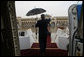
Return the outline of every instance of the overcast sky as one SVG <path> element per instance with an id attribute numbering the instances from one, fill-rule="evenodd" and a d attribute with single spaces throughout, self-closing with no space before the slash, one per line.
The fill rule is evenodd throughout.
<path id="1" fill-rule="evenodd" d="M 36 16 L 26 16 L 26 13 L 30 10 L 34 8 L 42 8 L 46 10 L 47 11 L 43 14 L 48 14 L 52 16 L 68 16 L 68 8 L 73 4 L 78 4 L 76 3 L 78 2 L 79 5 L 80 3 L 81 5 L 82 1 L 79 1 L 80 2 L 77 1 L 15 1 L 16 12 L 16 16 L 19 17 L 26 18 L 30 17 L 28 18 L 32 17 L 36 17 Z M 41 14 L 37 15 L 38 18 L 40 15 Z"/>

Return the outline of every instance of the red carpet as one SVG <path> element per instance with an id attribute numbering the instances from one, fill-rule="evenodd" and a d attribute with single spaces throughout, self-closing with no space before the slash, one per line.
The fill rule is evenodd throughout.
<path id="1" fill-rule="evenodd" d="M 49 36 L 47 38 L 47 47 L 45 56 L 68 56 L 68 52 L 66 50 L 62 50 L 58 48 L 57 47 L 56 43 L 51 43 L 51 40 Z M 21 50 L 21 55 L 24 56 L 39 56 L 40 55 L 39 51 L 40 53 L 39 44 L 40 43 L 34 43 L 31 48 L 32 49 Z"/>
<path id="2" fill-rule="evenodd" d="M 47 40 L 46 48 L 57 48 L 57 47 L 56 43 L 51 43 L 51 40 L 49 36 L 48 35 Z M 39 48 L 39 43 L 33 43 L 32 47 L 30 48 Z"/>
<path id="3" fill-rule="evenodd" d="M 64 50 L 56 49 L 47 49 L 46 52 L 45 56 L 68 56 L 67 52 L 68 54 L 68 52 Z M 22 56 L 39 56 L 40 55 L 39 50 L 40 49 L 29 49 L 25 50 L 22 50 L 21 53 Z"/>
<path id="4" fill-rule="evenodd" d="M 57 47 L 56 43 L 50 43 L 49 45 L 48 43 L 46 47 L 49 48 L 57 48 Z M 31 48 L 39 48 L 39 43 L 34 43 Z"/>

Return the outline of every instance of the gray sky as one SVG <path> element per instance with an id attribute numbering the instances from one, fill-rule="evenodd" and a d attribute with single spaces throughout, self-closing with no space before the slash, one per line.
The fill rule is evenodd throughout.
<path id="1" fill-rule="evenodd" d="M 15 1 L 16 12 L 16 16 L 19 17 L 25 18 L 36 17 L 36 14 L 35 16 L 26 16 L 26 13 L 30 10 L 34 8 L 42 8 L 46 10 L 45 14 L 48 14 L 52 16 L 68 16 L 68 8 L 73 4 L 78 4 L 76 3 L 78 2 L 79 5 L 80 3 L 81 5 L 82 1 L 79 1 L 80 2 L 77 1 Z M 37 14 L 37 17 L 40 17 L 40 13 L 38 16 Z"/>

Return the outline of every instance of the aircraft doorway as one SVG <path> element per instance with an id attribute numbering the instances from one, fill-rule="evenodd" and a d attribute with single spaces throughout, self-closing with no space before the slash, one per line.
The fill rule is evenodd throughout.
<path id="1" fill-rule="evenodd" d="M 32 18 L 33 17 L 27 18 L 23 18 L 19 16 L 18 18 L 16 8 L 15 4 L 16 2 L 17 1 L 13 2 L 9 1 L 4 3 L 3 3 L 6 8 L 5 10 L 2 6 L 2 13 L 4 13 L 4 10 L 7 14 L 6 15 L 2 14 L 1 16 L 6 29 L 5 31 L 6 33 L 6 37 L 8 37 L 7 40 L 6 40 L 8 44 L 5 45 L 7 45 L 6 47 L 8 46 L 7 50 L 10 50 L 10 53 L 14 53 L 12 55 L 18 56 L 22 55 L 23 56 L 32 56 L 32 54 L 37 55 L 38 57 L 39 53 L 38 54 L 39 50 L 38 45 L 38 40 L 39 38 L 36 39 L 35 36 L 36 34 L 32 32 L 36 32 L 35 25 L 36 21 L 35 17 L 36 19 L 36 16 Z M 51 55 L 56 56 L 60 56 L 59 52 L 60 53 L 61 53 L 62 56 L 68 56 L 68 54 L 67 49 L 66 51 L 68 45 L 67 44 L 65 46 L 67 47 L 63 47 L 62 43 L 63 45 L 63 43 L 66 44 L 63 42 L 64 40 L 65 39 L 67 43 L 69 43 L 69 41 L 67 42 L 68 36 L 67 36 L 68 34 L 69 29 L 68 31 L 68 24 L 69 26 L 68 21 L 69 21 L 67 15 L 66 17 L 64 16 L 58 17 L 60 16 L 56 17 L 47 16 L 46 18 L 50 18 L 53 20 L 50 22 L 51 26 L 51 37 L 47 39 L 49 40 L 47 41 L 50 41 L 49 45 L 50 45 L 50 43 L 54 44 L 50 46 L 48 46 L 46 53 L 47 51 L 46 56 L 48 55 L 53 56 Z M 59 49 L 58 47 L 61 47 L 61 45 L 63 49 Z M 5 18 L 4 16 L 8 17 L 7 18 L 5 22 Z M 12 39 L 12 41 L 8 42 L 10 39 Z M 2 37 L 3 39 L 4 33 L 1 34 L 3 35 Z M 7 34 L 7 32 L 11 32 L 8 34 Z M 65 35 L 66 37 L 61 37 Z M 60 42 L 60 44 L 58 40 L 61 40 Z M 54 54 L 51 54 L 51 50 L 52 52 Z M 38 15 L 38 19 L 40 18 Z M 63 35 L 60 37 L 58 36 Z M 21 14 L 21 12 L 18 13 Z M 62 38 L 63 38 L 62 41 L 61 38 Z M 9 49 L 10 47 L 11 49 L 11 50 Z M 57 55 L 55 54 L 56 52 L 57 54 Z M 27 10 L 26 8 L 25 10 Z M 47 14 L 46 12 L 45 14 Z M 30 52 L 28 52 L 29 50 Z M 31 54 L 29 53 L 31 52 Z M 7 35 L 8 35 L 10 35 L 8 36 Z M 9 40 L 8 39 L 9 37 Z M 11 43 L 13 44 L 10 44 Z"/>

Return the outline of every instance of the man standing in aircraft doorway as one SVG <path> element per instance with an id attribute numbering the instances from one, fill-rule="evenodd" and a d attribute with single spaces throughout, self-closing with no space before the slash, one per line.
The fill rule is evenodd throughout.
<path id="1" fill-rule="evenodd" d="M 48 29 L 49 25 L 50 19 L 45 19 L 45 15 L 43 13 L 41 16 L 41 20 L 38 20 L 36 24 L 36 27 L 40 28 L 39 29 L 39 39 L 40 51 L 40 55 L 44 55 L 45 54 L 46 46 L 47 36 L 49 32 L 49 27 Z"/>

